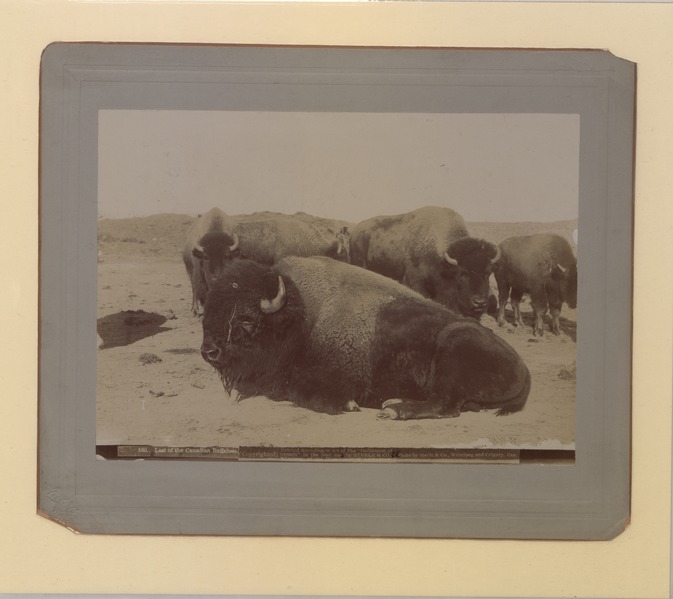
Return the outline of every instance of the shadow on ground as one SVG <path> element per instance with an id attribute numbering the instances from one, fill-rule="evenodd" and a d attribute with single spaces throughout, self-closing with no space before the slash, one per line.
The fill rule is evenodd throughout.
<path id="1" fill-rule="evenodd" d="M 140 310 L 130 310 L 104 316 L 97 320 L 97 331 L 103 342 L 99 349 L 105 349 L 129 345 L 143 339 L 164 331 L 172 329 L 160 326 L 168 320 L 165 316 L 155 313 L 151 313 Z"/>
<path id="2" fill-rule="evenodd" d="M 566 318 L 561 315 L 559 319 L 559 325 L 562 332 L 576 342 L 577 332 L 577 327 L 576 323 Z M 534 316 L 532 312 L 522 312 L 522 318 L 526 329 L 532 336 L 534 321 Z M 551 317 L 547 314 L 544 320 L 544 334 L 553 336 L 551 329 Z M 514 315 L 512 309 L 505 309 L 505 319 L 509 325 L 513 325 L 514 321 Z"/>

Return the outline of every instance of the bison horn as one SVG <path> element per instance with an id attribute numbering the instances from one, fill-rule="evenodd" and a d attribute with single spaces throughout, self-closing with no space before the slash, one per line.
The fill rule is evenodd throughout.
<path id="1" fill-rule="evenodd" d="M 272 300 L 264 299 L 261 300 L 260 305 L 263 312 L 267 314 L 271 314 L 277 312 L 284 306 L 285 302 L 286 290 L 282 277 L 278 276 L 279 284 L 277 296 Z"/>
<path id="2" fill-rule="evenodd" d="M 204 254 L 204 249 L 202 245 L 198 242 L 197 242 L 194 247 L 192 251 L 192 253 L 195 257 L 202 258 Z"/>
<path id="3" fill-rule="evenodd" d="M 561 265 L 562 264 L 557 263 L 556 265 L 559 270 L 563 273 L 565 274 L 567 270 L 566 268 Z"/>
<path id="4" fill-rule="evenodd" d="M 458 261 L 450 256 L 449 256 L 448 252 L 445 252 L 443 258 L 444 256 L 444 260 L 448 263 L 455 266 L 458 266 Z"/>
<path id="5" fill-rule="evenodd" d="M 229 247 L 229 250 L 233 252 L 233 251 L 237 249 L 239 245 L 239 240 L 238 236 L 234 233 L 232 235 L 233 240 L 233 244 Z"/>
<path id="6" fill-rule="evenodd" d="M 493 244 L 496 250 L 496 254 L 494 258 L 491 261 L 491 265 L 492 265 L 498 262 L 501 256 L 501 250 L 499 246 L 494 244 Z"/>

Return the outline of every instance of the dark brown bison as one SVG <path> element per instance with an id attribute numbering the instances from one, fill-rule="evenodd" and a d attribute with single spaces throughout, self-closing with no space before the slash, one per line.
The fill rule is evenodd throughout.
<path id="1" fill-rule="evenodd" d="M 346 224 L 301 213 L 294 216 L 278 213 L 266 212 L 230 217 L 215 207 L 199 218 L 189 230 L 183 254 L 183 258 L 192 283 L 193 297 L 192 310 L 195 315 L 199 313 L 212 283 L 221 273 L 230 260 L 243 257 L 267 264 L 273 264 L 285 256 L 293 255 L 302 256 L 324 255 L 342 261 L 350 262 L 350 234 Z"/>
<path id="2" fill-rule="evenodd" d="M 527 399 L 531 382 L 528 369 L 513 348 L 478 322 L 459 316 L 389 278 L 323 257 L 304 258 L 288 257 L 272 266 L 246 260 L 233 261 L 214 285 L 205 306 L 201 354 L 218 371 L 227 391 L 237 390 L 241 397 L 263 395 L 275 400 L 288 400 L 312 410 L 333 413 L 365 407 L 382 409 L 380 415 L 393 419 L 443 418 L 459 416 L 462 411 L 497 410 L 498 416 L 522 410 Z"/>
<path id="3" fill-rule="evenodd" d="M 405 214 L 375 217 L 362 222 L 355 226 L 352 232 L 351 249 L 351 263 L 393 279 L 463 315 L 478 319 L 487 310 L 489 294 L 489 276 L 500 255 L 498 247 L 488 242 L 470 237 L 463 218 L 450 208 L 424 207 Z"/>
<path id="4" fill-rule="evenodd" d="M 192 311 L 194 315 L 199 314 L 214 279 L 222 269 L 225 262 L 239 254 L 238 247 L 238 239 L 233 231 L 235 224 L 229 216 L 218 208 L 214 208 L 198 218 L 188 230 L 183 251 L 183 259 L 192 287 Z"/>
<path id="5" fill-rule="evenodd" d="M 577 298 L 577 263 L 569 242 L 561 236 L 554 234 L 537 234 L 528 236 L 511 237 L 500 243 L 501 257 L 494 274 L 498 286 L 499 300 L 498 323 L 502 326 L 505 322 L 504 309 L 511 291 L 511 302 L 514 314 L 514 325 L 523 325 L 520 309 L 520 302 L 524 293 L 529 293 L 535 318 L 533 333 L 543 336 L 543 320 L 549 308 L 552 320 L 551 329 L 556 336 L 560 333 L 559 320 L 562 304 L 564 300 L 572 309 L 576 308 Z"/>

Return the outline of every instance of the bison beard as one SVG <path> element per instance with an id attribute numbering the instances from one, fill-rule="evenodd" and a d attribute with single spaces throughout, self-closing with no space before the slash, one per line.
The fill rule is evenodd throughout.
<path id="1" fill-rule="evenodd" d="M 242 397 L 264 395 L 275 400 L 289 400 L 316 411 L 339 413 L 354 402 L 363 407 L 382 408 L 381 415 L 396 419 L 455 417 L 465 410 L 497 409 L 501 415 L 523 409 L 530 389 L 530 374 L 520 358 L 509 345 L 473 320 L 465 319 L 382 276 L 325 258 L 287 258 L 272 267 L 245 260 L 233 262 L 213 287 L 204 310 L 202 355 L 218 371 L 228 392 L 236 389 Z"/>
<path id="2" fill-rule="evenodd" d="M 264 395 L 279 400 L 291 399 L 287 378 L 277 374 L 291 371 L 294 367 L 294 362 L 304 343 L 302 329 L 294 323 L 302 323 L 304 316 L 297 290 L 290 281 L 285 283 L 286 299 L 282 310 L 266 315 L 260 310 L 261 299 L 273 297 L 277 294 L 278 277 L 261 268 L 244 270 L 243 265 L 256 263 L 243 260 L 231 264 L 225 277 L 214 286 L 208 299 L 203 321 L 204 339 L 202 350 L 205 359 L 217 369 L 226 391 L 237 390 L 240 399 L 257 395 Z M 208 349 L 218 348 L 217 360 L 210 359 L 214 354 L 207 355 Z"/>

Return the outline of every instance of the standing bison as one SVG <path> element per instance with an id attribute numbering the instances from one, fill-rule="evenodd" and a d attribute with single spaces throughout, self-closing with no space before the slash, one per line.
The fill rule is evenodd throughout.
<path id="1" fill-rule="evenodd" d="M 502 257 L 495 271 L 495 277 L 499 292 L 499 303 L 498 322 L 501 327 L 505 322 L 504 312 L 506 303 L 511 289 L 511 301 L 516 325 L 523 325 L 519 304 L 524 293 L 529 293 L 534 313 L 534 335 L 543 335 L 543 320 L 549 308 L 552 319 L 551 331 L 559 336 L 559 316 L 564 300 L 572 309 L 576 308 L 577 298 L 577 266 L 575 257 L 568 241 L 559 235 L 551 234 L 537 234 L 528 236 L 511 237 L 500 243 Z"/>
<path id="2" fill-rule="evenodd" d="M 215 207 L 199 218 L 188 231 L 183 257 L 192 285 L 193 295 L 192 312 L 197 316 L 214 280 L 220 276 L 228 262 L 236 258 L 243 257 L 267 264 L 273 264 L 285 256 L 293 255 L 302 256 L 324 255 L 342 261 L 350 262 L 350 234 L 346 226 L 337 221 L 331 221 L 302 213 L 296 216 L 266 212 L 230 217 Z"/>
<path id="3" fill-rule="evenodd" d="M 270 266 L 246 260 L 233 261 L 211 289 L 204 311 L 202 357 L 218 371 L 228 393 L 235 388 L 242 397 L 264 395 L 274 400 L 290 400 L 303 407 L 329 413 L 356 410 L 358 406 L 382 409 L 381 416 L 399 420 L 459 416 L 462 411 L 497 410 L 498 416 L 522 410 L 530 392 L 530 373 L 520 357 L 507 343 L 471 319 L 465 319 L 386 277 L 323 257 L 305 258 L 290 257 Z"/>
<path id="4" fill-rule="evenodd" d="M 500 256 L 500 250 L 494 244 L 470 237 L 462 217 L 450 208 L 426 207 L 401 215 L 375 217 L 360 223 L 353 229 L 351 244 L 351 262 L 355 264 L 393 279 L 463 315 L 478 319 L 487 310 L 489 293 L 489 277 Z"/>
<path id="5" fill-rule="evenodd" d="M 302 213 L 295 215 L 262 212 L 233 218 L 236 224 L 235 230 L 240 241 L 241 256 L 267 264 L 273 264 L 284 257 L 289 256 L 307 257 L 312 256 L 327 256 L 339 261 L 350 262 L 350 234 L 346 225 L 334 226 L 331 221 Z"/>
<path id="6" fill-rule="evenodd" d="M 218 208 L 214 208 L 201 216 L 192 224 L 187 233 L 183 254 L 183 259 L 192 287 L 192 313 L 197 316 L 205 302 L 209 290 L 214 280 L 221 271 L 226 261 L 238 255 L 238 239 L 233 231 L 235 224 L 229 216 Z"/>

